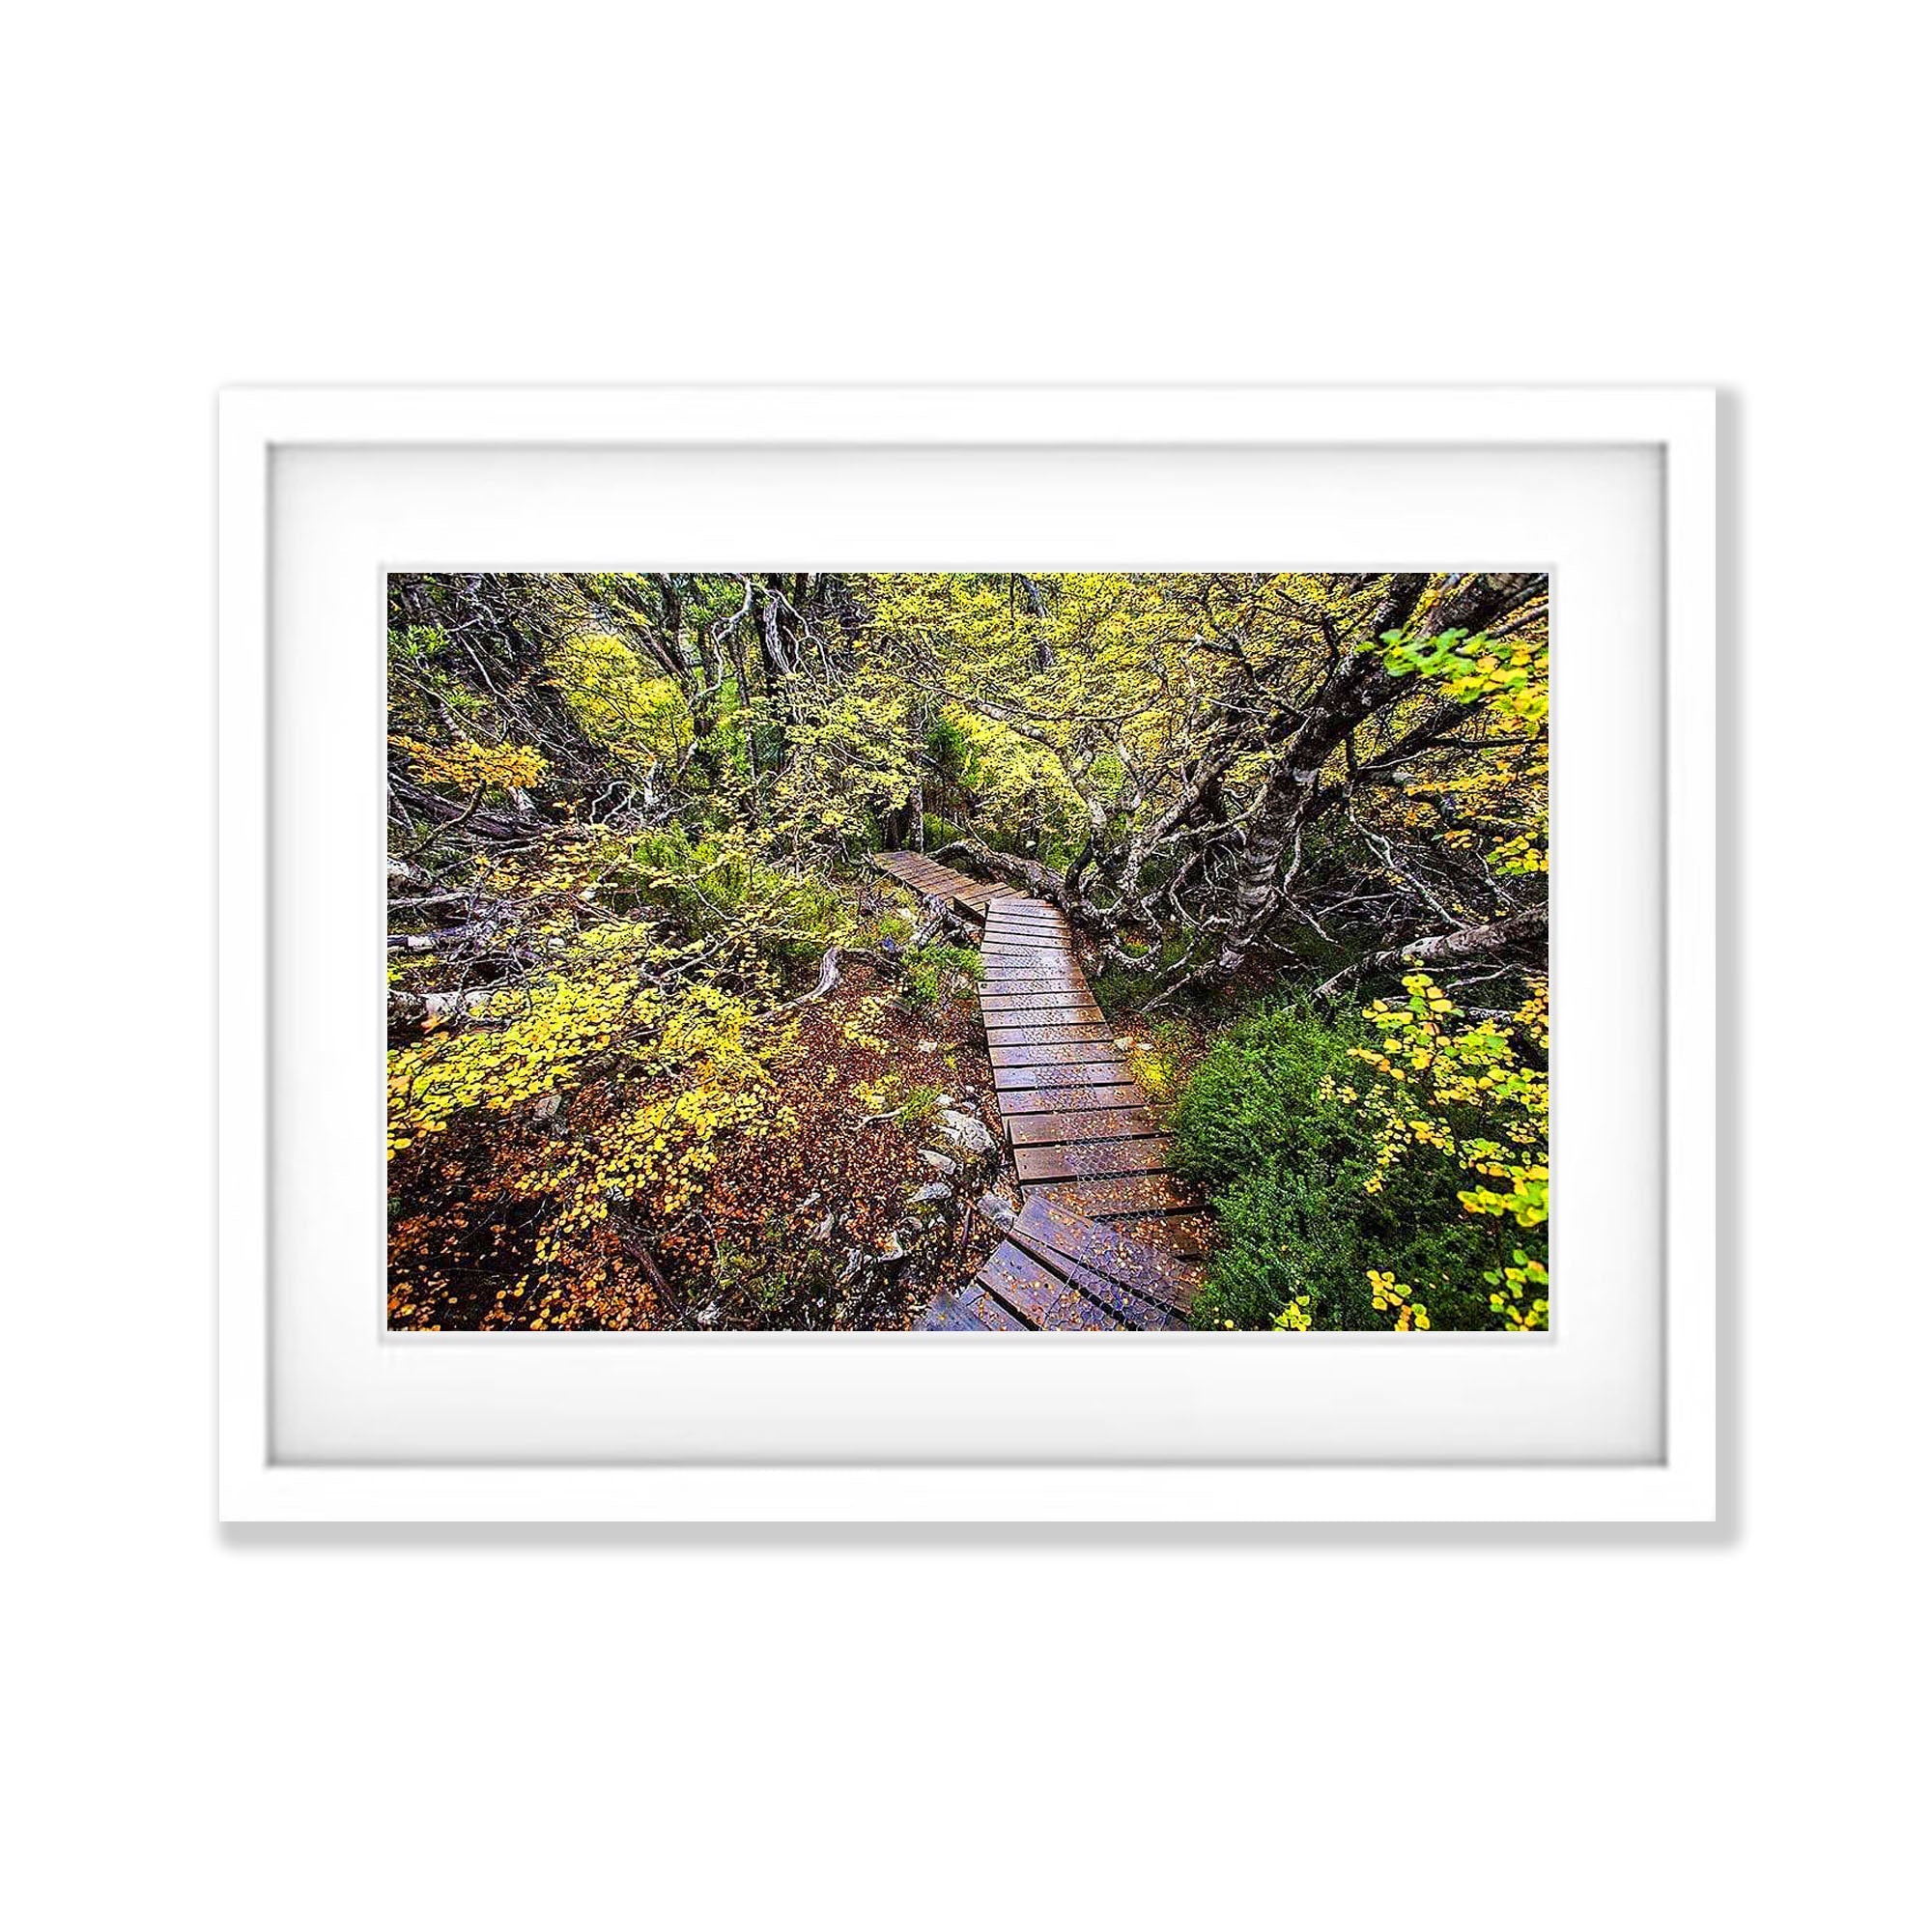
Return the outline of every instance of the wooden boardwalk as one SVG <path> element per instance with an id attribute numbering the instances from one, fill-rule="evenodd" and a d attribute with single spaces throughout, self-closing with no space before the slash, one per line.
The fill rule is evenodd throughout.
<path id="1" fill-rule="evenodd" d="M 1047 901 L 979 882 L 913 853 L 876 854 L 872 864 L 928 895 L 946 897 L 983 923 L 980 1004 L 998 1105 L 1021 1187 L 1023 1209 L 968 1288 L 940 1295 L 921 1326 L 937 1329 L 1157 1329 L 1180 1326 L 1202 1275 L 1209 1223 L 1197 1199 L 1169 1171 L 1170 1145 L 1084 978 L 1065 918 Z"/>
<path id="2" fill-rule="evenodd" d="M 983 921 L 989 903 L 1009 895 L 1005 887 L 989 884 L 926 859 L 923 854 L 894 851 L 870 855 L 871 866 L 925 895 L 945 900 L 975 921 Z"/>

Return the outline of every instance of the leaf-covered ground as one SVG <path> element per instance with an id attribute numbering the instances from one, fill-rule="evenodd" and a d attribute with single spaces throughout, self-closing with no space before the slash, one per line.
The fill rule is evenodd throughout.
<path id="1" fill-rule="evenodd" d="M 516 1167 L 515 1142 L 572 1132 L 619 1103 L 616 1088 L 588 1084 L 545 1117 L 535 1107 L 452 1129 L 396 1157 L 391 1199 L 412 1207 L 391 1220 L 390 1326 L 403 1329 L 904 1328 L 942 1288 L 971 1276 L 992 1244 L 992 1231 L 977 1218 L 962 1242 L 952 1219 L 940 1213 L 923 1240 L 902 1239 L 908 1196 L 936 1178 L 921 1151 L 948 1148 L 933 1126 L 942 1099 L 996 1127 L 989 1070 L 971 995 L 911 1010 L 867 965 L 856 965 L 825 1001 L 802 1009 L 797 1044 L 778 1069 L 774 1108 L 787 1123 L 728 1146 L 699 1196 L 672 1222 L 652 1224 L 617 1211 L 586 1236 L 579 1264 L 567 1271 L 536 1264 L 536 1210 L 502 1189 L 502 1175 Z"/>

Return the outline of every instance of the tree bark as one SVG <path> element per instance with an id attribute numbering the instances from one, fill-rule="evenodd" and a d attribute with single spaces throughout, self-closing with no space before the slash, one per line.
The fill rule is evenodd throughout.
<path id="1" fill-rule="evenodd" d="M 1450 967 L 1505 954 L 1548 938 L 1548 909 L 1536 906 L 1489 924 L 1420 938 L 1399 947 L 1373 952 L 1318 987 L 1317 998 L 1328 998 L 1349 980 L 1371 973 L 1416 967 Z"/>
<path id="2" fill-rule="evenodd" d="M 992 876 L 1050 901 L 1071 915 L 1076 909 L 1065 876 L 1039 862 L 995 852 L 977 839 L 965 838 L 951 842 L 930 856 L 941 864 L 955 855 Z"/>

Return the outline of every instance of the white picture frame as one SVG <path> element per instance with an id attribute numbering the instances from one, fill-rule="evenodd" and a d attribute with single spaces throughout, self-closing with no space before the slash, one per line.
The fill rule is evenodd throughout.
<path id="1" fill-rule="evenodd" d="M 221 396 L 219 537 L 220 1208 L 218 1509 L 224 1520 L 1711 1522 L 1719 1511 L 1716 1232 L 1716 398 L 1710 389 L 992 387 L 236 389 Z M 1313 1424 L 1290 1461 L 1135 1454 L 1124 1436 L 1102 1458 L 895 1455 L 883 1427 L 861 1458 L 844 1444 L 782 1457 L 748 1435 L 742 1454 L 600 1458 L 581 1433 L 535 1453 L 505 1425 L 503 1454 L 472 1444 L 463 1460 L 405 1453 L 373 1426 L 365 1451 L 345 1435 L 307 1458 L 285 1454 L 276 1423 L 289 1377 L 274 1374 L 271 1200 L 271 824 L 270 710 L 278 686 L 271 528 L 287 457 L 302 451 L 440 452 L 514 505 L 521 466 L 644 452 L 658 462 L 832 451 L 856 468 L 917 452 L 932 475 L 991 451 L 1015 474 L 1071 452 L 1195 472 L 1202 452 L 1289 453 L 1300 464 L 1508 452 L 1633 452 L 1656 469 L 1662 660 L 1654 886 L 1661 905 L 1656 1037 L 1620 1044 L 1661 1059 L 1659 1225 L 1641 1232 L 1658 1259 L 1656 1453 L 1640 1458 L 1510 1457 L 1483 1444 L 1458 1455 L 1326 1453 Z M 1192 1401 L 1210 1410 L 1214 1378 L 1273 1373 L 1254 1351 L 1294 1339 L 1203 1337 L 1185 1371 Z M 656 1338 L 709 1346 L 677 1358 L 680 1386 L 764 1358 L 762 1338 Z M 617 1360 L 570 1338 L 526 1338 L 586 1378 Z M 1333 1352 L 1310 1372 L 1320 1377 L 1384 1378 L 1395 1355 Z M 966 1364 L 995 1407 L 1002 1383 L 1029 1374 L 1010 1350 Z M 547 552 L 533 567 L 612 565 L 607 534 L 594 555 Z M 449 567 L 461 558 L 389 553 L 397 566 Z M 1396 558 L 1330 556 L 1333 567 L 1385 567 Z M 1565 1188 L 1559 1071 L 1558 1220 Z M 1556 944 L 1566 920 L 1559 846 Z M 1453 1371 L 1467 1378 L 1481 1358 L 1466 1349 Z M 808 556 L 826 567 L 873 559 Z"/>

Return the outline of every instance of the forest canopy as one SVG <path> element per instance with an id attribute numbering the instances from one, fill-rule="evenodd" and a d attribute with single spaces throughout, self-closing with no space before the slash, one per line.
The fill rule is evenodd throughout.
<path id="1" fill-rule="evenodd" d="M 869 1262 L 895 1237 L 836 1193 L 870 1187 L 836 1108 L 857 1108 L 865 1159 L 915 1158 L 919 1109 L 870 1105 L 970 1085 L 972 938 L 867 867 L 869 853 L 913 850 L 1051 902 L 1080 940 L 1101 1008 L 1145 1063 L 1146 1087 L 1171 1108 L 1178 1161 L 1216 1207 L 1220 1235 L 1196 1320 L 1243 1327 L 1543 1326 L 1548 1315 L 1548 583 L 1541 575 L 776 573 L 393 576 L 389 599 L 391 1320 L 406 1325 L 903 1325 L 913 1302 Z M 759 1256 L 793 1240 L 783 1280 Z"/>

